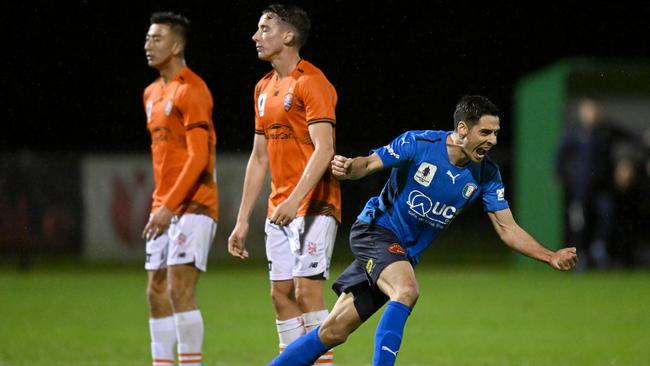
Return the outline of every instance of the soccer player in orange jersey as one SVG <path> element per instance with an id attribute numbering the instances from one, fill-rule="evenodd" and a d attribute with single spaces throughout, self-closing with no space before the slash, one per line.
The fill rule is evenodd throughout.
<path id="1" fill-rule="evenodd" d="M 266 223 L 266 254 L 268 259 L 272 301 L 275 307 L 280 351 L 299 336 L 321 324 L 328 314 L 323 297 L 323 285 L 329 274 L 329 266 L 340 217 L 340 186 L 328 168 L 335 151 L 335 109 L 337 98 L 335 89 L 319 69 L 298 55 L 309 34 L 310 21 L 305 11 L 294 6 L 272 5 L 263 11 L 253 38 L 259 59 L 270 62 L 273 69 L 258 82 L 254 91 L 255 109 L 255 132 L 253 148 L 247 167 L 241 203 L 236 225 L 229 238 L 229 253 L 240 258 L 248 258 L 245 242 L 249 228 L 249 220 L 253 207 L 259 196 L 268 169 L 270 168 L 272 189 L 268 202 L 268 217 Z M 332 364 L 332 354 L 328 353 L 317 362 L 321 365 Z"/>
<path id="2" fill-rule="evenodd" d="M 172 13 L 153 13 L 144 48 L 149 66 L 159 71 L 160 77 L 145 89 L 144 98 L 148 129 L 152 140 L 151 146 L 155 185 L 150 219 L 143 231 L 143 237 L 147 240 L 145 268 L 148 272 L 147 294 L 150 310 L 151 351 L 154 366 L 171 365 L 175 363 L 174 348 L 182 365 L 200 365 L 204 331 L 203 320 L 195 299 L 195 289 L 200 272 L 206 271 L 208 253 L 217 228 L 218 212 L 218 195 L 215 174 L 216 136 L 212 120 L 213 103 L 211 93 L 203 80 L 186 66 L 184 55 L 189 22 L 185 17 Z"/>

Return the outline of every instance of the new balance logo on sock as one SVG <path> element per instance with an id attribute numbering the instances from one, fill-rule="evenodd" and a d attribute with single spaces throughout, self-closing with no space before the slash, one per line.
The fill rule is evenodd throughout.
<path id="1" fill-rule="evenodd" d="M 386 346 L 382 346 L 381 349 L 383 351 L 387 351 L 392 354 L 396 357 L 397 357 L 397 355 L 399 351 L 400 350 L 394 351 L 392 350 Z"/>

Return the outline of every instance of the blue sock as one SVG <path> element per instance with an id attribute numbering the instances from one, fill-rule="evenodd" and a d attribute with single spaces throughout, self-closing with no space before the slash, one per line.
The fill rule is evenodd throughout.
<path id="1" fill-rule="evenodd" d="M 322 355 L 326 353 L 329 349 L 329 347 L 323 344 L 318 337 L 319 326 L 308 333 L 300 337 L 287 346 L 284 351 L 269 363 L 268 366 L 310 366 Z"/>
<path id="2" fill-rule="evenodd" d="M 394 365 L 401 343 L 404 327 L 411 310 L 408 306 L 396 301 L 389 301 L 375 332 L 375 342 L 373 358 L 373 366 L 390 366 Z"/>

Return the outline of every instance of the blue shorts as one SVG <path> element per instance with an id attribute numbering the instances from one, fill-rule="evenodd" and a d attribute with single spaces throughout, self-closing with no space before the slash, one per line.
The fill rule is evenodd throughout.
<path id="1" fill-rule="evenodd" d="M 342 293 L 352 293 L 354 297 L 354 303 L 362 321 L 366 320 L 386 303 L 388 298 L 376 285 L 380 273 L 389 265 L 398 261 L 409 261 L 405 251 L 394 234 L 390 231 L 382 227 L 357 220 L 352 226 L 350 232 L 350 247 L 355 259 L 337 279 L 332 287 L 339 297 Z"/>

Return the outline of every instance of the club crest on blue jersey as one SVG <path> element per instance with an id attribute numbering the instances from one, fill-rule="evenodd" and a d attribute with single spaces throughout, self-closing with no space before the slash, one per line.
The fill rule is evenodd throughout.
<path id="1" fill-rule="evenodd" d="M 289 111 L 292 105 L 293 101 L 293 94 L 291 93 L 289 93 L 285 95 L 283 103 L 284 107 L 284 109 L 287 113 Z"/>
<path id="2" fill-rule="evenodd" d="M 415 181 L 424 186 L 427 187 L 429 186 L 436 172 L 437 168 L 435 165 L 425 162 L 423 162 L 419 167 L 413 178 Z"/>
<path id="3" fill-rule="evenodd" d="M 467 183 L 464 187 L 462 191 L 462 194 L 465 199 L 469 199 L 472 195 L 477 189 L 477 187 L 475 184 L 471 183 Z"/>

